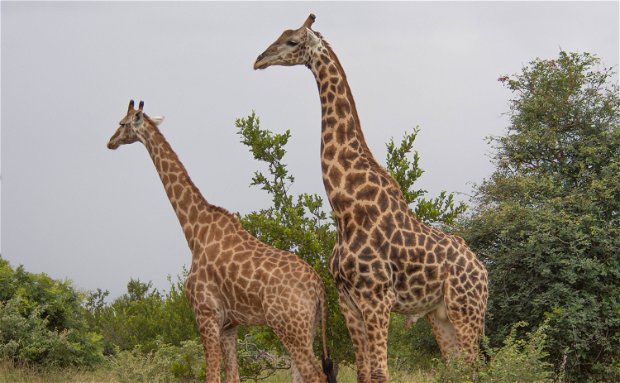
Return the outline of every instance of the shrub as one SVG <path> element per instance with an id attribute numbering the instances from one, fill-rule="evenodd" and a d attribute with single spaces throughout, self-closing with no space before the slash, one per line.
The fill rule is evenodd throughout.
<path id="1" fill-rule="evenodd" d="M 118 349 L 116 354 L 111 360 L 117 378 L 121 383 L 128 382 L 162 383 L 173 382 L 203 382 L 206 376 L 203 350 L 201 344 L 194 340 L 183 341 L 179 346 L 168 344 L 158 343 L 155 351 L 143 352 L 141 346 L 137 345 L 131 350 L 122 351 Z"/>
<path id="2" fill-rule="evenodd" d="M 430 370 L 435 364 L 434 360 L 440 357 L 440 351 L 431 331 L 429 322 L 424 319 L 419 319 L 410 329 L 405 324 L 407 317 L 396 313 L 392 313 L 388 335 L 388 359 L 390 370 L 390 379 L 393 379 L 392 371 L 411 372 L 419 370 Z"/>
<path id="3" fill-rule="evenodd" d="M 130 280 L 127 285 L 127 293 L 117 298 L 109 304 L 105 303 L 106 292 L 99 290 L 89 296 L 87 306 L 89 323 L 92 329 L 103 334 L 106 354 L 113 354 L 115 347 L 122 351 L 132 350 L 138 345 L 145 353 L 156 349 L 158 344 L 165 343 L 179 346 L 184 340 L 197 340 L 199 336 L 197 331 L 193 312 L 183 292 L 183 281 L 187 272 L 183 270 L 183 274 L 174 281 L 169 277 L 170 287 L 169 291 L 161 293 L 149 283 L 145 283 L 138 280 Z"/>
<path id="4" fill-rule="evenodd" d="M 81 307 L 82 297 L 68 281 L 57 281 L 44 274 L 34 274 L 26 272 L 21 266 L 14 271 L 7 262 L 0 257 L 0 358 L 19 364 L 32 364 L 44 366 L 93 366 L 103 361 L 101 336 L 88 330 L 83 311 Z"/>
<path id="5" fill-rule="evenodd" d="M 544 349 L 546 337 L 545 331 L 549 329 L 547 322 L 534 331 L 527 334 L 526 339 L 517 339 L 517 329 L 528 325 L 524 322 L 518 322 L 512 326 L 510 333 L 504 340 L 504 345 L 500 348 L 491 348 L 488 343 L 488 338 L 485 338 L 483 347 L 489 360 L 479 359 L 475 364 L 468 364 L 457 358 L 450 360 L 445 364 L 440 364 L 437 379 L 437 383 L 459 383 L 463 382 L 480 383 L 543 383 L 552 382 L 552 365 L 544 360 L 548 355 Z"/>

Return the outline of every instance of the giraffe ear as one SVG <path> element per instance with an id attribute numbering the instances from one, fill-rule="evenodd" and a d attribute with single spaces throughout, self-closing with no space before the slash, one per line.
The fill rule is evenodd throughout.
<path id="1" fill-rule="evenodd" d="M 307 28 L 306 28 L 307 37 L 307 41 L 306 45 L 311 46 L 315 46 L 320 43 L 320 39 L 311 29 Z"/>
<path id="2" fill-rule="evenodd" d="M 142 123 L 143 119 L 143 113 L 141 110 L 137 110 L 134 114 L 132 119 L 133 123 L 138 124 Z"/>
<path id="3" fill-rule="evenodd" d="M 150 117 L 150 118 L 156 126 L 158 126 L 164 121 L 165 117 L 163 116 L 152 116 L 154 117 Z"/>

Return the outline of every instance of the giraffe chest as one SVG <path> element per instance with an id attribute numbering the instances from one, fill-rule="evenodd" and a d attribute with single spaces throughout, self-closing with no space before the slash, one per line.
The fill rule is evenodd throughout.
<path id="1" fill-rule="evenodd" d="M 185 292 L 195 311 L 208 312 L 219 316 L 225 324 L 259 324 L 264 323 L 264 315 L 261 303 L 262 299 L 261 282 L 243 277 L 231 278 L 231 270 L 234 274 L 235 267 L 218 268 L 214 264 L 210 263 L 203 266 L 193 267 L 185 284 Z"/>

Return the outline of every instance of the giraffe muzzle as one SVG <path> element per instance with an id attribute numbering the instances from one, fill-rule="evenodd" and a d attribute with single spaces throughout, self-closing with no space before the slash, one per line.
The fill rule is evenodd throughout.
<path id="1" fill-rule="evenodd" d="M 268 67 L 270 65 L 269 64 L 268 60 L 265 59 L 266 53 L 266 51 L 258 56 L 254 64 L 253 69 L 255 70 L 260 69 L 264 69 Z"/>

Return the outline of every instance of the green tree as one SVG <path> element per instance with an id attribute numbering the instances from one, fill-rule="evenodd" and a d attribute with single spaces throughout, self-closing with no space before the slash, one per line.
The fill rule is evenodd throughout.
<path id="1" fill-rule="evenodd" d="M 254 158 L 266 165 L 267 173 L 256 171 L 251 183 L 268 192 L 272 199 L 272 206 L 249 214 L 241 218 L 244 227 L 259 239 L 278 248 L 295 252 L 318 271 L 326 287 L 328 307 L 327 324 L 328 345 L 335 363 L 354 363 L 354 354 L 344 320 L 339 310 L 337 292 L 332 278 L 327 268 L 327 260 L 331 254 L 336 240 L 335 224 L 329 210 L 319 195 L 304 193 L 292 195 L 290 190 L 294 180 L 283 161 L 286 145 L 291 136 L 290 131 L 276 134 L 261 128 L 259 118 L 253 113 L 248 117 L 235 121 L 242 143 L 248 147 Z M 412 159 L 408 159 L 419 129 L 415 129 L 413 133 L 405 134 L 400 144 L 396 145 L 392 139 L 388 144 L 387 168 L 395 177 L 418 218 L 430 224 L 450 224 L 466 209 L 464 204 L 455 205 L 453 195 L 443 192 L 439 197 L 429 200 L 424 199 L 425 190 L 413 190 L 414 183 L 423 173 L 418 164 L 419 156 L 415 151 Z M 391 327 L 390 348 L 400 350 L 389 355 L 396 360 L 411 361 L 421 353 L 414 353 L 421 348 L 436 355 L 438 349 L 432 340 L 428 326 L 423 323 L 410 332 L 403 327 L 404 319 L 398 316 Z M 262 341 L 261 345 L 267 348 L 283 351 L 276 338 L 265 329 L 254 337 Z M 320 348 L 317 341 L 317 355 Z"/>
<path id="2" fill-rule="evenodd" d="M 598 57 L 586 53 L 580 54 L 560 51 L 558 59 L 546 60 L 536 59 L 515 76 L 505 76 L 499 79 L 515 95 L 510 101 L 510 125 L 505 136 L 490 138 L 496 149 L 494 173 L 478 187 L 474 212 L 463 234 L 473 248 L 485 261 L 490 273 L 490 298 L 487 319 L 487 333 L 495 345 L 508 334 L 515 319 L 531 323 L 523 330 L 530 330 L 549 317 L 547 344 L 551 361 L 567 381 L 612 381 L 620 379 L 618 364 L 620 357 L 620 165 L 620 102 L 614 69 L 601 67 Z"/>
<path id="3" fill-rule="evenodd" d="M 453 224 L 456 218 L 460 217 L 466 211 L 467 207 L 465 203 L 461 202 L 455 206 L 454 195 L 443 190 L 438 197 L 429 200 L 423 197 L 428 192 L 423 189 L 414 189 L 414 185 L 422 175 L 424 171 L 419 164 L 420 157 L 418 152 L 413 150 L 413 145 L 420 130 L 417 126 L 411 133 L 405 133 L 398 146 L 392 138 L 387 144 L 387 169 L 399 184 L 405 200 L 410 207 L 412 211 L 418 219 L 428 224 L 435 224 L 444 226 Z M 411 159 L 407 158 L 411 155 Z"/>

